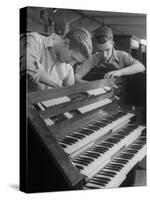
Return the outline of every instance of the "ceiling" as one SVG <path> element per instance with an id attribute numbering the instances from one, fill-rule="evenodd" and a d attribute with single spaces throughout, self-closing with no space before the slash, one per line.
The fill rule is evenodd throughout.
<path id="1" fill-rule="evenodd" d="M 58 32 L 60 29 L 63 34 L 65 30 L 66 33 L 66 27 L 75 28 L 79 27 L 83 27 L 87 29 L 92 33 L 94 33 L 96 29 L 102 26 L 103 25 L 107 25 L 111 27 L 115 35 L 116 34 L 128 34 L 133 35 L 140 39 L 146 39 L 146 14 L 135 13 L 131 13 L 111 12 L 82 10 L 68 9 L 49 8 L 35 7 L 28 7 L 28 22 L 29 30 L 49 33 L 51 32 L 50 28 L 52 27 L 52 22 L 54 22 L 56 28 L 57 26 L 58 28 Z"/>
<path id="2" fill-rule="evenodd" d="M 60 9 L 56 9 L 55 12 L 55 22 L 60 23 L 64 22 L 70 25 L 70 27 L 76 28 L 74 27 L 84 27 L 88 29 L 89 31 L 93 32 L 98 28 L 103 25 L 107 25 L 111 27 L 115 35 L 116 34 L 130 34 L 134 35 L 140 39 L 146 39 L 146 14 L 132 13 L 128 13 L 110 12 L 96 11 L 78 10 Z"/>

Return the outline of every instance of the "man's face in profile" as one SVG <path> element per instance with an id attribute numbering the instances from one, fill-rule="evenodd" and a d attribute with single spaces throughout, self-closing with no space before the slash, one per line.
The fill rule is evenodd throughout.
<path id="1" fill-rule="evenodd" d="M 74 65 L 76 63 L 81 63 L 85 61 L 85 57 L 79 52 L 79 49 L 78 51 L 73 49 L 69 48 L 69 41 L 67 38 L 65 41 L 64 39 L 64 44 L 61 46 L 59 46 L 59 61 L 62 62 L 68 63 L 72 65 Z"/>

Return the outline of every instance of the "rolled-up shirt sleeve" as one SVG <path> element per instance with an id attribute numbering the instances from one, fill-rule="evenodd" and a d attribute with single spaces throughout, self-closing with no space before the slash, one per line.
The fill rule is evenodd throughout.
<path id="1" fill-rule="evenodd" d="M 123 51 L 120 51 L 120 56 L 122 64 L 123 67 L 127 67 L 134 64 L 139 63 L 139 61 L 131 56 L 131 55 Z"/>
<path id="2" fill-rule="evenodd" d="M 75 71 L 75 75 L 79 75 L 80 77 L 81 78 L 85 76 L 91 69 L 92 67 L 90 64 L 89 60 L 86 61 L 82 64 L 77 66 Z"/>
<path id="3" fill-rule="evenodd" d="M 39 72 L 38 66 L 37 66 L 35 61 L 37 60 L 38 62 L 40 59 L 41 46 L 40 43 L 40 38 L 37 33 L 30 33 L 25 35 L 21 38 L 20 45 L 21 50 L 20 59 L 21 73 L 26 73 L 34 79 L 35 76 L 37 81 L 38 80 L 39 80 L 40 73 Z"/>

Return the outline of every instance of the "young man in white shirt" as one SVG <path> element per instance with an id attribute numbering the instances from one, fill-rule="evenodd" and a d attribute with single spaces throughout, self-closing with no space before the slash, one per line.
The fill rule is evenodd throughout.
<path id="1" fill-rule="evenodd" d="M 46 89 L 50 87 L 55 88 L 74 84 L 74 73 L 72 67 L 76 62 L 81 63 L 90 57 L 92 50 L 92 44 L 90 35 L 88 31 L 84 29 L 77 29 L 68 32 L 64 37 L 62 37 L 56 34 L 52 34 L 51 36 L 47 37 L 41 35 L 35 32 L 26 34 L 26 36 L 21 39 L 21 55 L 20 59 L 21 63 L 21 75 L 26 74 L 28 78 L 33 84 L 38 86 L 41 89 Z"/>

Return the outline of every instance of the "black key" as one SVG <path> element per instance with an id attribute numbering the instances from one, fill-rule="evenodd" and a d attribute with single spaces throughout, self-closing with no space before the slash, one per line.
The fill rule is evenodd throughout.
<path id="1" fill-rule="evenodd" d="M 104 186 L 108 183 L 105 181 L 103 181 L 91 180 L 90 183 L 93 183 L 99 185 Z"/>
<path id="2" fill-rule="evenodd" d="M 112 136 L 115 138 L 122 139 L 126 137 L 124 135 L 116 134 Z"/>
<path id="3" fill-rule="evenodd" d="M 83 170 L 84 168 L 82 166 L 75 164 L 75 165 L 79 170 Z"/>
<path id="4" fill-rule="evenodd" d="M 92 180 L 96 180 L 105 181 L 110 181 L 110 178 L 104 177 L 100 177 L 94 176 L 96 177 L 92 178 Z"/>
<path id="5" fill-rule="evenodd" d="M 120 169 L 121 169 L 125 166 L 119 164 L 113 163 L 112 163 L 108 165 L 110 166 L 108 167 L 114 167 Z"/>
<path id="6" fill-rule="evenodd" d="M 67 137 L 63 140 L 62 139 L 62 143 L 64 141 L 72 142 L 70 143 L 75 143 L 77 140 L 73 138 Z"/>
<path id="7" fill-rule="evenodd" d="M 128 131 L 122 130 L 118 132 L 120 133 L 118 134 L 125 136 L 129 135 L 131 133 Z"/>
<path id="8" fill-rule="evenodd" d="M 98 152 L 103 154 L 104 153 L 109 150 L 107 149 L 109 148 L 101 147 L 95 147 L 91 149 L 93 152 Z"/>
<path id="9" fill-rule="evenodd" d="M 123 164 L 127 164 L 129 162 L 127 160 L 121 159 L 117 159 L 117 158 L 112 161 L 114 162 Z"/>
<path id="10" fill-rule="evenodd" d="M 129 149 L 124 152 L 135 154 L 138 153 L 138 150 L 134 150 L 130 149 L 132 150 Z"/>
<path id="11" fill-rule="evenodd" d="M 116 144 L 117 143 L 121 140 L 119 139 L 118 139 L 111 137 L 113 138 L 109 138 L 105 141 L 107 142 Z"/>
<path id="12" fill-rule="evenodd" d="M 106 126 L 102 123 L 100 122 L 96 122 L 92 125 L 98 126 L 96 127 L 102 128 Z"/>
<path id="13" fill-rule="evenodd" d="M 136 149 L 140 150 L 141 148 L 141 146 L 137 145 L 132 145 L 131 147 L 132 149 Z"/>
<path id="14" fill-rule="evenodd" d="M 130 160 L 134 155 L 135 154 L 125 154 L 125 153 L 118 156 L 121 158 L 122 158 Z"/>
<path id="15" fill-rule="evenodd" d="M 99 127 L 94 125 L 90 125 L 86 127 L 84 127 L 91 130 L 95 130 L 95 131 L 99 130 Z"/>
<path id="16" fill-rule="evenodd" d="M 62 115 L 58 115 L 57 118 L 60 122 L 63 121 L 64 121 L 64 119 Z"/>
<path id="17" fill-rule="evenodd" d="M 109 148 L 105 146 L 106 147 L 102 146 L 98 145 L 100 146 L 97 146 L 91 149 L 95 151 L 98 150 L 100 150 L 105 152 L 108 151 Z"/>
<path id="18" fill-rule="evenodd" d="M 82 159 L 89 162 L 93 162 L 95 160 L 92 158 L 86 157 L 83 156 L 78 158 L 79 159 L 83 160 Z"/>
<path id="19" fill-rule="evenodd" d="M 129 128 L 130 127 L 134 129 L 138 128 L 138 125 L 134 124 L 129 124 Z"/>
<path id="20" fill-rule="evenodd" d="M 107 120 L 101 120 L 101 124 L 102 123 L 106 125 L 110 124 L 111 123 Z"/>
<path id="21" fill-rule="evenodd" d="M 105 167 L 102 171 L 101 169 L 101 172 L 104 172 L 114 175 L 118 174 L 116 172 L 112 172 L 112 171 L 105 170 Z"/>
<path id="22" fill-rule="evenodd" d="M 100 156 L 100 154 L 96 153 L 88 152 L 90 153 L 87 152 L 82 155 L 84 155 L 89 156 L 95 158 L 99 158 Z"/>
<path id="23" fill-rule="evenodd" d="M 97 153 L 97 152 L 101 154 L 103 154 L 107 151 L 105 150 L 97 149 L 95 150 L 91 150 L 96 153 Z"/>
<path id="24" fill-rule="evenodd" d="M 88 165 L 92 162 L 94 161 L 92 160 L 79 158 L 75 160 L 80 163 L 86 163 L 84 164 Z M 75 161 L 74 160 L 74 162 L 75 162 Z"/>
<path id="25" fill-rule="evenodd" d="M 104 172 L 99 172 L 98 175 L 103 175 L 109 177 L 114 177 L 114 175 Z"/>
<path id="26" fill-rule="evenodd" d="M 109 147 L 110 148 L 114 146 L 114 144 L 110 143 L 103 141 L 105 142 L 101 142 L 100 145 L 104 147 Z"/>
<path id="27" fill-rule="evenodd" d="M 72 162 L 86 166 L 88 166 L 89 162 L 85 161 L 81 161 L 75 160 Z"/>
<path id="28" fill-rule="evenodd" d="M 64 144 L 59 144 L 64 148 L 68 147 Z"/>
<path id="29" fill-rule="evenodd" d="M 116 167 L 120 169 L 121 169 L 125 166 L 123 164 L 119 164 L 119 163 L 112 162 L 111 165 L 112 167 Z"/>
<path id="30" fill-rule="evenodd" d="M 114 120 L 114 116 L 110 116 L 106 118 L 107 120 L 112 121 Z"/>
<path id="31" fill-rule="evenodd" d="M 94 186 L 86 186 L 88 185 L 84 186 L 89 189 L 98 189 L 100 187 Z"/>
<path id="32" fill-rule="evenodd" d="M 112 166 L 106 166 L 105 169 L 108 169 L 113 170 L 118 172 L 119 170 L 120 172 L 120 168 Z"/>
<path id="33" fill-rule="evenodd" d="M 85 129 L 81 129 L 81 130 L 75 132 L 86 134 L 84 135 L 89 135 L 93 133 L 94 133 L 94 131 Z"/>
<path id="34" fill-rule="evenodd" d="M 67 145 L 69 145 L 74 144 L 69 141 L 60 141 L 63 143 Z"/>
<path id="35" fill-rule="evenodd" d="M 78 139 L 82 139 L 86 137 L 86 136 L 81 134 L 75 133 L 71 135 L 71 137 L 78 138 Z"/>

